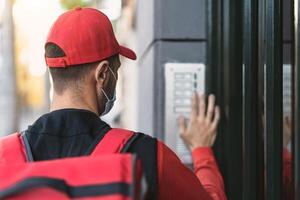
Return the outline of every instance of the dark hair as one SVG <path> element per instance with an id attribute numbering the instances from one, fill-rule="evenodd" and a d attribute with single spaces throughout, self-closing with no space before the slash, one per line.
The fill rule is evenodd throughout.
<path id="1" fill-rule="evenodd" d="M 58 94 L 62 94 L 67 88 L 71 88 L 76 90 L 80 92 L 82 83 L 85 79 L 86 75 L 90 73 L 89 72 L 95 68 L 100 61 L 97 62 L 77 65 L 73 65 L 72 67 L 53 67 L 49 68 L 50 73 L 52 77 L 54 89 Z M 55 58 L 64 57 L 65 55 L 64 51 L 57 45 L 53 43 L 47 43 L 45 47 L 45 56 L 49 58 Z M 110 61 L 111 63 L 113 58 L 114 60 L 114 56 L 110 57 L 112 58 L 108 58 L 109 63 Z"/>

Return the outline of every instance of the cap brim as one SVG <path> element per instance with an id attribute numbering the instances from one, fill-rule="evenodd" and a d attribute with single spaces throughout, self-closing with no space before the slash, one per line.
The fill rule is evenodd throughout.
<path id="1" fill-rule="evenodd" d="M 136 60 L 137 58 L 137 57 L 134 51 L 126 47 L 122 46 L 120 46 L 120 55 L 121 55 L 132 60 Z"/>

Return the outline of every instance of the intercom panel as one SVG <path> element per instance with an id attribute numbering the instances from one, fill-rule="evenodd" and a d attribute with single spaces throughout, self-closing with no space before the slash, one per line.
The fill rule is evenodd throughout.
<path id="1" fill-rule="evenodd" d="M 201 63 L 166 63 L 165 66 L 165 135 L 164 139 L 166 144 L 175 152 L 184 163 L 188 164 L 192 163 L 191 153 L 184 143 L 179 134 L 178 120 L 180 115 L 183 115 L 188 121 L 190 116 L 191 108 L 191 97 L 195 91 L 201 94 L 205 93 L 205 65 Z"/>

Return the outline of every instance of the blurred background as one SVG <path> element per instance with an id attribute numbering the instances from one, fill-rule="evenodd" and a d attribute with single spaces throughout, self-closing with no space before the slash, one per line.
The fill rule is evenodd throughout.
<path id="1" fill-rule="evenodd" d="M 63 12 L 78 6 L 87 6 L 97 8 L 102 11 L 109 17 L 112 22 L 119 42 L 136 50 L 135 17 L 135 0 L 43 0 L 39 1 L 33 0 L 0 0 L 0 69 L 1 73 L 0 94 L 0 135 L 6 135 L 18 130 L 24 130 L 43 114 L 49 111 L 52 93 L 50 79 L 44 59 L 44 45 L 47 34 L 54 20 Z M 120 74 L 120 79 L 117 90 L 117 102 L 114 108 L 110 114 L 103 119 L 111 124 L 134 129 L 136 128 L 136 113 L 135 104 L 137 88 L 136 84 L 137 70 L 136 62 L 128 62 L 124 59 Z"/>

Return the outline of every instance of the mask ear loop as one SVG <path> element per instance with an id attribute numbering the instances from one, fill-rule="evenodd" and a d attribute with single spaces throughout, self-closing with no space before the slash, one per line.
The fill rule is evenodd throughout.
<path id="1" fill-rule="evenodd" d="M 106 98 L 108 102 L 110 100 L 105 91 L 101 88 L 102 92 Z"/>
<path id="2" fill-rule="evenodd" d="M 109 65 L 108 67 L 116 81 L 117 81 L 117 80 L 116 76 L 110 67 Z"/>
<path id="3" fill-rule="evenodd" d="M 109 99 L 109 98 L 104 90 L 101 88 L 102 92 L 106 98 L 108 100 L 106 101 L 111 101 L 115 99 L 115 95 L 111 98 L 113 99 Z M 109 65 L 108 67 L 109 69 L 116 81 L 117 81 L 117 79 L 114 73 L 110 67 Z"/>

